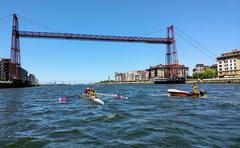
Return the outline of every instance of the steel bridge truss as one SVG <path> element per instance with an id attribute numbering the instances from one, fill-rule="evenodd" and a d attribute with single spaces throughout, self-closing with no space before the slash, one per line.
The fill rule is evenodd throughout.
<path id="1" fill-rule="evenodd" d="M 12 79 L 19 79 L 19 68 L 21 67 L 20 52 L 20 44 L 19 39 L 20 37 L 31 38 L 39 38 L 60 39 L 81 40 L 102 41 L 124 42 L 142 43 L 157 44 L 165 44 L 167 45 L 166 56 L 166 64 L 169 68 L 166 72 L 167 77 L 172 77 L 176 75 L 177 74 L 176 69 L 176 65 L 178 65 L 177 53 L 176 49 L 175 44 L 174 32 L 173 25 L 167 28 L 167 37 L 165 38 L 149 37 L 139 37 L 121 36 L 99 35 L 79 34 L 69 33 L 65 33 L 43 32 L 21 31 L 19 31 L 18 22 L 18 18 L 16 14 L 13 14 L 12 38 L 11 53 L 11 60 L 14 73 L 12 77 Z M 173 65 L 175 66 L 170 66 Z"/>

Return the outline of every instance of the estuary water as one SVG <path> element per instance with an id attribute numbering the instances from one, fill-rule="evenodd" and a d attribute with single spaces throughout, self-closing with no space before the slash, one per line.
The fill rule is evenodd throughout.
<path id="1" fill-rule="evenodd" d="M 128 97 L 128 100 L 121 100 L 110 97 L 101 97 L 105 104 L 99 105 L 87 100 L 70 96 L 82 93 L 85 87 L 90 85 L 58 86 L 44 86 L 32 88 L 0 89 L 0 147 L 185 147 L 240 147 L 240 84 L 201 84 L 199 87 L 207 90 L 207 95 L 202 98 L 180 97 L 171 97 L 167 95 L 166 90 L 172 88 L 184 90 L 191 90 L 191 84 L 164 85 L 142 84 L 127 85 L 91 85 L 97 92 L 101 93 L 120 94 Z M 66 103 L 60 104 L 57 99 L 63 96 L 69 96 Z"/>

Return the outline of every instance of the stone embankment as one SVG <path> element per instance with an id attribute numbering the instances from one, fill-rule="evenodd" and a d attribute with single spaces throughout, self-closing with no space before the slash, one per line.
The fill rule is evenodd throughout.
<path id="1" fill-rule="evenodd" d="M 240 78 L 213 78 L 211 79 L 204 79 L 200 80 L 194 79 L 189 79 L 185 82 L 188 83 L 240 83 Z"/>

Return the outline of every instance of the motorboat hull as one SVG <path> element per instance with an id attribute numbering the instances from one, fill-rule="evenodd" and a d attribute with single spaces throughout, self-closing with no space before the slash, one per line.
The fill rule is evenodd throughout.
<path id="1" fill-rule="evenodd" d="M 187 97 L 185 96 L 197 97 L 205 95 L 206 91 L 202 92 L 202 91 L 199 93 L 192 93 L 187 91 L 183 91 L 175 89 L 168 89 L 167 91 L 170 96 L 176 96 Z"/>

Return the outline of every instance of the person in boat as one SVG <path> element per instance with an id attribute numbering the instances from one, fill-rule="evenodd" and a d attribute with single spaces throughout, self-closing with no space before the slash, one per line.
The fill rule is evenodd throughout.
<path id="1" fill-rule="evenodd" d="M 194 83 L 192 86 L 193 90 L 193 94 L 199 94 L 198 86 Z"/>
<path id="2" fill-rule="evenodd" d="M 90 89 L 88 86 L 86 89 L 85 87 L 84 94 L 84 95 L 88 96 Z"/>
<path id="3" fill-rule="evenodd" d="M 96 97 L 95 90 L 92 88 L 90 88 L 89 96 L 90 95 L 89 97 L 92 99 L 95 99 Z"/>
<path id="4" fill-rule="evenodd" d="M 93 88 L 87 87 L 89 88 L 86 88 L 84 92 L 86 96 L 90 98 L 91 99 L 97 98 L 96 97 L 95 90 Z"/>

